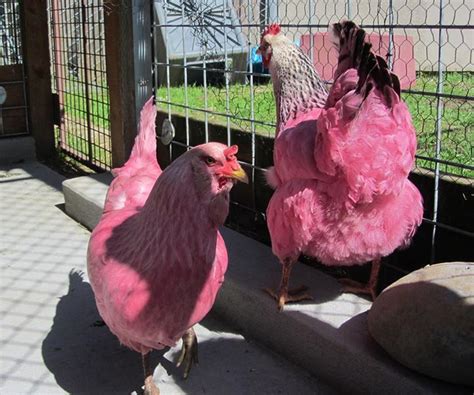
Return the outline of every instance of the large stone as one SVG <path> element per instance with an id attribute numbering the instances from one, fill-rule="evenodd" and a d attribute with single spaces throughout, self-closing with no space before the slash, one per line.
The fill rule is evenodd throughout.
<path id="1" fill-rule="evenodd" d="M 375 340 L 394 358 L 407 367 L 433 377 L 460 384 L 474 386 L 474 263 L 460 262 L 453 262 L 432 265 L 416 271 L 402 278 L 386 289 L 375 301 L 369 313 L 368 320 L 369 331 Z"/>

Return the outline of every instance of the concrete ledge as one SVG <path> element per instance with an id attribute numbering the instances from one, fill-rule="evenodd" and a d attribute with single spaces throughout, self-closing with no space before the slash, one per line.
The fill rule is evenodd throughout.
<path id="1" fill-rule="evenodd" d="M 65 180 L 63 183 L 63 192 L 65 200 L 65 209 L 67 214 L 91 230 L 97 225 L 101 216 L 108 187 L 114 176 L 109 173 L 97 174 Z"/>
<path id="2" fill-rule="evenodd" d="M 36 159 L 35 148 L 35 143 L 34 139 L 30 136 L 24 136 L 20 137 L 14 137 L 4 138 L 0 139 L 0 165 L 4 165 L 16 163 L 23 161 L 31 161 Z"/>
<path id="3" fill-rule="evenodd" d="M 216 312 L 241 330 L 243 334 L 255 338 L 343 392 L 369 394 L 472 394 L 472 389 L 463 388 L 422 376 L 402 366 L 389 357 L 369 336 L 367 328 L 367 312 L 372 303 L 354 295 L 342 294 L 340 287 L 334 279 L 314 269 L 301 264 L 296 266 L 292 275 L 292 285 L 306 284 L 315 300 L 303 304 L 286 306 L 284 313 L 277 312 L 276 303 L 261 291 L 261 287 L 278 285 L 280 267 L 270 248 L 227 228 L 223 228 L 222 233 L 227 245 L 229 254 L 229 267 L 224 285 L 220 292 L 214 308 Z M 90 229 L 96 225 L 100 217 L 110 175 L 95 175 L 90 177 L 81 177 L 64 181 L 63 186 L 67 213 Z"/>

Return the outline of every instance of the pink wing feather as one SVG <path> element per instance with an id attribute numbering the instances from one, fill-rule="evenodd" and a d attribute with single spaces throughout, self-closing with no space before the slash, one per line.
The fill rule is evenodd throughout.
<path id="1" fill-rule="evenodd" d="M 316 140 L 314 156 L 318 171 L 333 178 L 333 184 L 326 190 L 333 198 L 343 200 L 348 198 L 348 204 L 371 203 L 376 196 L 399 194 L 413 165 L 416 148 L 416 135 L 408 108 L 400 99 L 398 89 L 398 78 L 389 72 L 385 62 L 370 52 L 370 44 L 364 43 L 365 33 L 360 29 L 350 28 L 349 38 L 358 39 L 357 44 L 347 38 L 341 41 L 354 48 L 363 48 L 362 53 L 356 55 L 342 46 L 340 50 L 346 66 L 353 66 L 358 68 L 341 69 L 340 64 L 337 71 L 339 76 L 330 92 L 326 109 L 318 119 L 318 132 Z M 347 61 L 348 56 L 353 56 L 353 63 Z M 345 28 L 338 33 L 344 38 Z"/>
<path id="2" fill-rule="evenodd" d="M 115 177 L 110 186 L 106 198 L 104 212 L 121 209 L 125 207 L 134 208 L 143 206 L 156 180 L 162 172 L 156 157 L 156 134 L 155 130 L 156 108 L 152 96 L 145 104 L 140 114 L 140 127 L 130 157 L 124 166 L 111 170 Z"/>

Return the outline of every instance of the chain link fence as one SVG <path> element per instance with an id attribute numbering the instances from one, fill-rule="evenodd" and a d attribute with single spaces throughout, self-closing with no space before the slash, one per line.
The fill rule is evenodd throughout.
<path id="1" fill-rule="evenodd" d="M 409 107 L 418 136 L 418 149 L 414 177 L 425 175 L 429 180 L 423 189 L 425 201 L 425 226 L 429 226 L 429 236 L 425 238 L 424 263 L 442 258 L 435 254 L 437 228 L 441 228 L 455 238 L 461 235 L 471 240 L 474 236 L 472 225 L 455 216 L 439 217 L 440 201 L 449 200 L 449 192 L 443 192 L 443 182 L 459 184 L 472 192 L 474 172 L 474 123 L 473 8 L 470 0 L 363 0 L 359 1 L 333 0 L 155 0 L 153 31 L 155 50 L 154 70 L 157 100 L 162 119 L 172 120 L 177 133 L 170 149 L 172 159 L 188 147 L 211 140 L 240 144 L 241 157 L 254 181 L 247 191 L 238 186 L 233 194 L 233 205 L 249 213 L 256 234 L 266 232 L 264 212 L 271 193 L 262 181 L 264 169 L 272 163 L 271 150 L 275 127 L 275 104 L 270 78 L 256 52 L 262 30 L 268 23 L 279 22 L 283 32 L 307 53 L 328 85 L 338 58 L 327 37 L 328 24 L 350 18 L 366 30 L 376 52 L 385 57 L 401 80 L 404 99 Z M 471 192 L 462 206 L 467 210 L 473 199 Z"/>
<path id="2" fill-rule="evenodd" d="M 85 163 L 90 167 L 102 170 L 111 168 L 111 139 L 109 117 L 109 99 L 106 72 L 104 20 L 104 0 L 49 0 L 49 6 L 53 87 L 56 95 L 58 111 L 57 118 L 57 139 L 60 149 L 76 159 Z"/>

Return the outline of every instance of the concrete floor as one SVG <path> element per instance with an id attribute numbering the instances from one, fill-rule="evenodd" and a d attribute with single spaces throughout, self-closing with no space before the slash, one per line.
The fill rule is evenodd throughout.
<path id="1" fill-rule="evenodd" d="M 1 292 L 0 299 L 1 321 L 1 373 L 0 394 L 54 394 L 61 393 L 84 394 L 129 394 L 140 390 L 142 383 L 141 361 L 139 355 L 121 346 L 105 326 L 93 325 L 99 318 L 85 272 L 86 252 L 89 232 L 63 213 L 62 177 L 37 162 L 0 169 L 0 242 Z M 184 381 L 179 370 L 173 366 L 178 349 L 172 349 L 164 353 L 155 352 L 154 361 L 160 364 L 155 371 L 155 380 L 163 394 L 329 394 L 335 392 L 315 378 L 270 351 L 244 338 L 215 317 L 209 316 L 198 326 L 197 333 L 200 343 L 200 365 L 194 368 L 188 380 Z"/>

